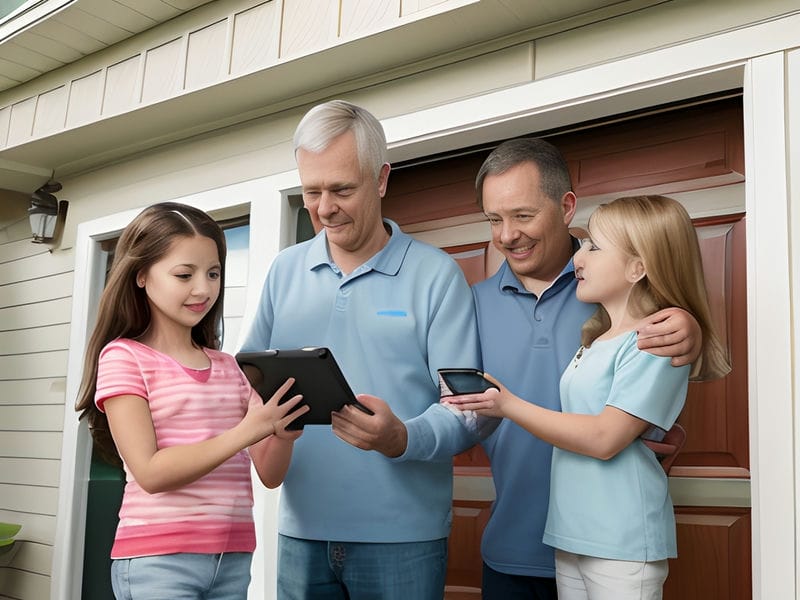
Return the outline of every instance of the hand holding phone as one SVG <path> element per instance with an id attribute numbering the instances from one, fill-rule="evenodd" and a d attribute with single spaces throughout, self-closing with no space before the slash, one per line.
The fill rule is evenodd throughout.
<path id="1" fill-rule="evenodd" d="M 489 389 L 500 389 L 496 385 L 483 376 L 483 372 L 477 369 L 467 368 L 447 368 L 438 370 L 441 396 L 459 395 L 468 394 L 479 394 Z"/>
<path id="2" fill-rule="evenodd" d="M 478 415 L 474 410 L 464 410 L 448 401 L 449 397 L 467 394 L 479 394 L 491 388 L 500 389 L 496 385 L 484 377 L 482 372 L 476 369 L 466 368 L 438 369 L 441 403 L 447 408 L 463 418 L 465 427 L 476 435 L 479 439 L 483 439 L 492 433 L 502 420 L 494 417 Z"/>

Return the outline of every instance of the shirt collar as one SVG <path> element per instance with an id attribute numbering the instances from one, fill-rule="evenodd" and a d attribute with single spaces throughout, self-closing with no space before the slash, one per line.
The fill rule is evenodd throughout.
<path id="1" fill-rule="evenodd" d="M 500 268 L 500 274 L 499 283 L 500 289 L 504 291 L 509 290 L 518 293 L 531 293 L 524 286 L 508 265 L 508 261 L 504 260 Z M 571 236 L 573 254 L 556 279 L 557 281 L 567 276 L 574 277 L 574 254 L 580 247 L 580 240 Z"/>
<path id="2" fill-rule="evenodd" d="M 401 231 L 399 227 L 393 220 L 383 218 L 383 222 L 391 228 L 391 235 L 386 245 L 374 255 L 366 261 L 365 266 L 373 270 L 392 276 L 397 274 L 400 269 L 408 249 L 412 241 L 411 237 Z M 324 229 L 310 241 L 310 247 L 306 257 L 305 266 L 309 271 L 324 265 L 328 265 L 334 272 L 339 270 L 331 258 L 328 248 L 326 233 Z"/>

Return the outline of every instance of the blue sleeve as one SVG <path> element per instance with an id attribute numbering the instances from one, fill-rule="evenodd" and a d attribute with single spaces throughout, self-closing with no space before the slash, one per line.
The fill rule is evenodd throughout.
<path id="1" fill-rule="evenodd" d="M 452 367 L 481 368 L 477 323 L 472 294 L 460 269 L 452 259 L 448 258 L 439 269 L 441 276 L 437 279 L 442 285 L 437 290 L 440 300 L 434 304 L 429 323 L 427 338 L 428 364 L 431 377 L 438 387 L 438 369 Z M 396 460 L 451 460 L 453 456 L 472 446 L 479 441 L 479 432 L 467 423 L 467 414 L 449 409 L 437 402 L 431 405 L 424 413 L 405 422 L 408 433 L 408 442 L 406 452 Z"/>
<path id="2" fill-rule="evenodd" d="M 618 357 L 607 405 L 613 406 L 663 429 L 667 430 L 673 425 L 684 405 L 688 384 L 689 366 L 672 367 L 670 357 L 659 357 L 635 348 L 635 340 Z"/>
<path id="3" fill-rule="evenodd" d="M 394 460 L 398 461 L 415 460 L 429 461 L 434 460 L 451 461 L 453 456 L 475 445 L 479 440 L 478 435 L 467 428 L 464 417 L 459 416 L 441 404 L 433 404 L 422 414 L 405 422 L 408 435 L 408 440 L 406 452 Z"/>

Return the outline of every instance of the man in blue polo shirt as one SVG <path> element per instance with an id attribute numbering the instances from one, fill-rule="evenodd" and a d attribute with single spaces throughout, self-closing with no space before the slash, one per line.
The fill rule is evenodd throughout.
<path id="1" fill-rule="evenodd" d="M 370 113 L 346 102 L 333 101 L 313 108 L 301 121 L 293 139 L 305 205 L 318 232 L 315 238 L 282 251 L 269 269 L 255 321 L 243 350 L 329 346 L 353 390 L 374 415 L 348 407 L 333 415 L 333 426 L 308 426 L 297 442 L 273 439 L 294 454 L 284 482 L 279 511 L 278 594 L 280 599 L 327 599 L 440 600 L 443 596 L 452 493 L 452 457 L 478 441 L 457 415 L 439 404 L 438 367 L 480 367 L 476 321 L 471 293 L 457 264 L 440 250 L 414 240 L 380 214 L 390 170 L 382 126 Z"/>
<path id="2" fill-rule="evenodd" d="M 506 385 L 512 393 L 546 408 L 560 410 L 559 382 L 562 373 L 580 345 L 581 327 L 597 307 L 578 301 L 572 256 L 580 246 L 568 229 L 576 210 L 576 197 L 572 190 L 567 164 L 553 145 L 541 139 L 528 138 L 505 141 L 487 157 L 476 178 L 477 201 L 491 224 L 493 244 L 506 257 L 497 274 L 473 286 L 484 369 Z M 483 443 L 490 460 L 496 492 L 492 513 L 482 537 L 483 576 L 482 587 L 484 600 L 556 599 L 554 551 L 541 541 L 548 508 L 552 447 L 507 419 Z M 651 315 L 640 327 L 639 347 L 663 356 L 674 356 L 673 364 L 688 364 L 699 353 L 699 328 L 690 315 L 674 308 Z"/>

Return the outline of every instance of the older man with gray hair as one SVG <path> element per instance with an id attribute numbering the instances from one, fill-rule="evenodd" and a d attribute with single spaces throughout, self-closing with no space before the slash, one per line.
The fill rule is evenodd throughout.
<path id="1" fill-rule="evenodd" d="M 244 346 L 245 350 L 323 346 L 330 348 L 359 401 L 372 411 L 371 415 L 349 406 L 332 415 L 332 426 L 308 426 L 296 442 L 275 439 L 293 454 L 283 487 L 279 512 L 278 590 L 280 599 L 324 599 L 441 600 L 444 588 L 452 494 L 452 457 L 478 441 L 461 418 L 440 404 L 437 368 L 481 366 L 472 295 L 458 266 L 445 252 L 410 238 L 393 222 L 382 217 L 381 205 L 390 172 L 383 129 L 377 119 L 364 109 L 338 99 L 312 108 L 301 121 L 293 138 L 304 203 L 318 232 L 312 240 L 287 248 L 278 255 L 268 273 L 256 319 Z"/>

